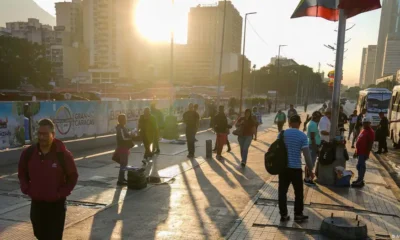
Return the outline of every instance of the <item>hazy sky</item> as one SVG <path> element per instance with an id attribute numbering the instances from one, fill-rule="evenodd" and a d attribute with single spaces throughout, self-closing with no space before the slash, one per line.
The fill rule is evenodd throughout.
<path id="1" fill-rule="evenodd" d="M 321 70 L 328 72 L 331 68 L 326 64 L 334 64 L 335 57 L 334 52 L 324 47 L 324 43 L 334 46 L 338 33 L 334 31 L 338 24 L 319 18 L 308 18 L 289 19 L 300 0 L 232 0 L 234 5 L 243 16 L 247 12 L 257 11 L 257 15 L 250 15 L 247 34 L 246 54 L 252 62 L 258 68 L 269 63 L 271 57 L 277 55 L 279 44 L 289 45 L 282 49 L 281 56 L 293 58 L 298 62 L 312 67 L 317 71 L 319 61 L 321 65 Z M 352 85 L 359 82 L 362 48 L 368 45 L 376 44 L 379 27 L 380 9 L 354 17 L 348 20 L 348 26 L 356 25 L 347 34 L 346 40 L 352 39 L 345 47 L 349 50 L 345 53 L 344 70 L 344 84 Z M 146 14 L 139 14 L 138 21 L 144 35 L 157 40 L 169 40 L 169 34 L 168 30 L 172 21 L 166 21 L 170 16 L 166 10 L 170 9 L 170 0 L 141 0 L 140 10 Z M 216 3 L 216 0 L 175 0 L 175 29 L 177 42 L 185 43 L 186 39 L 187 15 L 189 8 L 198 4 L 209 4 Z M 34 0 L 43 8 L 54 15 L 54 3 L 59 0 Z"/>

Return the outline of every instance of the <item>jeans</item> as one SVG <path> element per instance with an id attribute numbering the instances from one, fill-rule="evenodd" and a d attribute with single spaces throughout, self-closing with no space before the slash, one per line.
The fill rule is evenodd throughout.
<path id="1" fill-rule="evenodd" d="M 190 156 L 193 156 L 195 152 L 195 141 L 196 129 L 186 129 L 186 136 L 187 142 L 188 152 Z"/>
<path id="2" fill-rule="evenodd" d="M 315 166 L 316 160 L 318 156 L 319 145 L 311 145 L 310 143 L 309 147 L 311 156 L 311 161 L 312 159 L 313 166 Z M 310 177 L 308 172 L 309 170 L 307 166 L 305 168 L 305 178 L 309 178 Z M 311 170 L 313 170 L 312 168 Z"/>
<path id="3" fill-rule="evenodd" d="M 287 202 L 287 194 L 289 186 L 292 184 L 294 189 L 295 199 L 294 211 L 295 215 L 302 215 L 304 207 L 303 200 L 304 196 L 303 189 L 302 173 L 302 169 L 295 169 L 287 168 L 279 174 L 278 197 L 280 216 L 284 216 L 288 215 Z"/>
<path id="4" fill-rule="evenodd" d="M 152 146 L 153 141 L 154 140 L 146 136 L 143 136 L 143 144 L 145 149 L 144 158 L 152 157 L 151 144 Z"/>
<path id="5" fill-rule="evenodd" d="M 66 201 L 67 200 L 63 199 L 55 202 L 45 202 L 32 200 L 31 204 L 30 217 L 32 224 L 35 237 L 40 240 L 62 240 L 63 236 L 64 227 L 66 214 Z"/>
<path id="6" fill-rule="evenodd" d="M 352 146 L 354 146 L 354 144 L 356 141 L 361 130 L 359 129 L 357 129 L 355 128 L 353 133 L 353 137 Z"/>
<path id="7" fill-rule="evenodd" d="M 368 160 L 368 156 L 363 155 L 359 155 L 358 158 L 358 162 L 356 167 L 358 171 L 358 178 L 356 182 L 364 181 L 364 177 L 366 172 L 366 161 Z"/>
<path id="8" fill-rule="evenodd" d="M 378 147 L 378 152 L 382 152 L 382 149 L 385 153 L 386 152 L 388 151 L 387 144 L 387 140 L 385 135 L 381 136 L 379 136 Z"/>
<path id="9" fill-rule="evenodd" d="M 350 123 L 349 130 L 348 138 L 350 141 L 350 137 L 353 132 L 355 132 L 354 129 L 355 124 L 354 123 Z"/>
<path id="10" fill-rule="evenodd" d="M 239 136 L 238 139 L 239 144 L 240 148 L 241 155 L 242 161 L 242 163 L 247 164 L 248 150 L 251 144 L 253 136 Z"/>
<path id="11" fill-rule="evenodd" d="M 129 155 L 127 154 L 121 154 L 119 155 L 120 159 L 120 168 L 119 172 L 118 181 L 124 181 L 125 179 L 125 168 L 127 167 Z"/>
<path id="12" fill-rule="evenodd" d="M 283 129 L 283 125 L 284 127 L 285 122 L 277 122 L 278 130 L 278 132 L 281 132 Z"/>

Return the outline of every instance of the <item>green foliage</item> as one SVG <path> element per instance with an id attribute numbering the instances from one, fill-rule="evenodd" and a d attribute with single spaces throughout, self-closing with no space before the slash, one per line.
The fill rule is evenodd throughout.
<path id="1" fill-rule="evenodd" d="M 13 38 L 13 37 L 0 36 L 0 89 L 15 89 L 19 87 L 21 83 L 26 82 L 35 86 L 48 89 L 49 83 L 53 76 L 51 63 L 45 58 L 45 49 L 43 45 L 33 44 L 24 39 Z"/>
<path id="2" fill-rule="evenodd" d="M 381 82 L 378 84 L 373 84 L 368 86 L 368 88 L 385 88 L 391 91 L 393 90 L 394 86 L 398 85 L 396 80 L 387 80 L 383 82 Z"/>

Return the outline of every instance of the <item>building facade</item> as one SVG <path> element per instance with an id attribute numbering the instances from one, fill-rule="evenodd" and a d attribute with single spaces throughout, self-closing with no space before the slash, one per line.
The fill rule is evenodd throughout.
<path id="1" fill-rule="evenodd" d="M 383 61 L 382 76 L 386 76 L 396 74 L 397 70 L 400 69 L 400 33 L 396 34 L 389 34 L 387 37 Z"/>
<path id="2" fill-rule="evenodd" d="M 359 86 L 363 86 L 365 83 L 365 68 L 366 62 L 365 64 L 367 53 L 367 48 L 363 48 L 362 54 L 361 65 L 359 81 Z"/>
<path id="3" fill-rule="evenodd" d="M 367 49 L 366 58 L 364 69 L 365 80 L 363 85 L 364 87 L 368 87 L 370 85 L 375 84 L 375 80 L 374 75 L 375 65 L 377 50 L 377 46 L 375 45 L 369 45 Z"/>
<path id="4" fill-rule="evenodd" d="M 385 52 L 385 48 L 387 39 L 390 34 L 400 33 L 400 0 L 383 0 L 382 5 L 379 33 L 378 38 L 376 58 L 376 62 L 374 72 L 374 78 L 377 79 L 381 77 L 385 74 L 383 70 Z"/>
<path id="5" fill-rule="evenodd" d="M 71 33 L 74 41 L 83 41 L 83 13 L 82 0 L 72 0 L 72 2 L 59 2 L 55 3 L 56 15 L 56 22 L 57 26 L 61 26 L 65 27 L 65 31 Z"/>

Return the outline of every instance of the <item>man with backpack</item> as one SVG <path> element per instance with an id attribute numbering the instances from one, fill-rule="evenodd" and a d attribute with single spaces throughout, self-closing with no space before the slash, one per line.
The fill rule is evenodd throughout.
<path id="1" fill-rule="evenodd" d="M 290 183 L 293 185 L 295 196 L 294 217 L 294 221 L 300 222 L 308 219 L 308 216 L 303 215 L 304 205 L 303 179 L 302 174 L 302 168 L 301 153 L 303 153 L 310 178 L 314 178 L 314 173 L 312 172 L 313 164 L 310 153 L 308 139 L 305 133 L 299 130 L 301 123 L 301 118 L 297 115 L 293 115 L 289 120 L 290 129 L 285 130 L 277 138 L 283 137 L 287 153 L 287 167 L 282 170 L 279 174 L 278 199 L 281 218 L 281 222 L 290 221 L 290 216 L 288 215 L 287 202 L 287 194 Z"/>
<path id="2" fill-rule="evenodd" d="M 40 240 L 62 240 L 66 214 L 66 199 L 74 188 L 77 182 L 78 174 L 72 154 L 61 141 L 55 138 L 55 124 L 49 119 L 43 119 L 39 121 L 38 135 L 38 144 L 33 145 L 24 150 L 21 155 L 18 168 L 18 175 L 20 182 L 21 191 L 32 199 L 31 205 L 30 216 L 35 237 Z"/>

